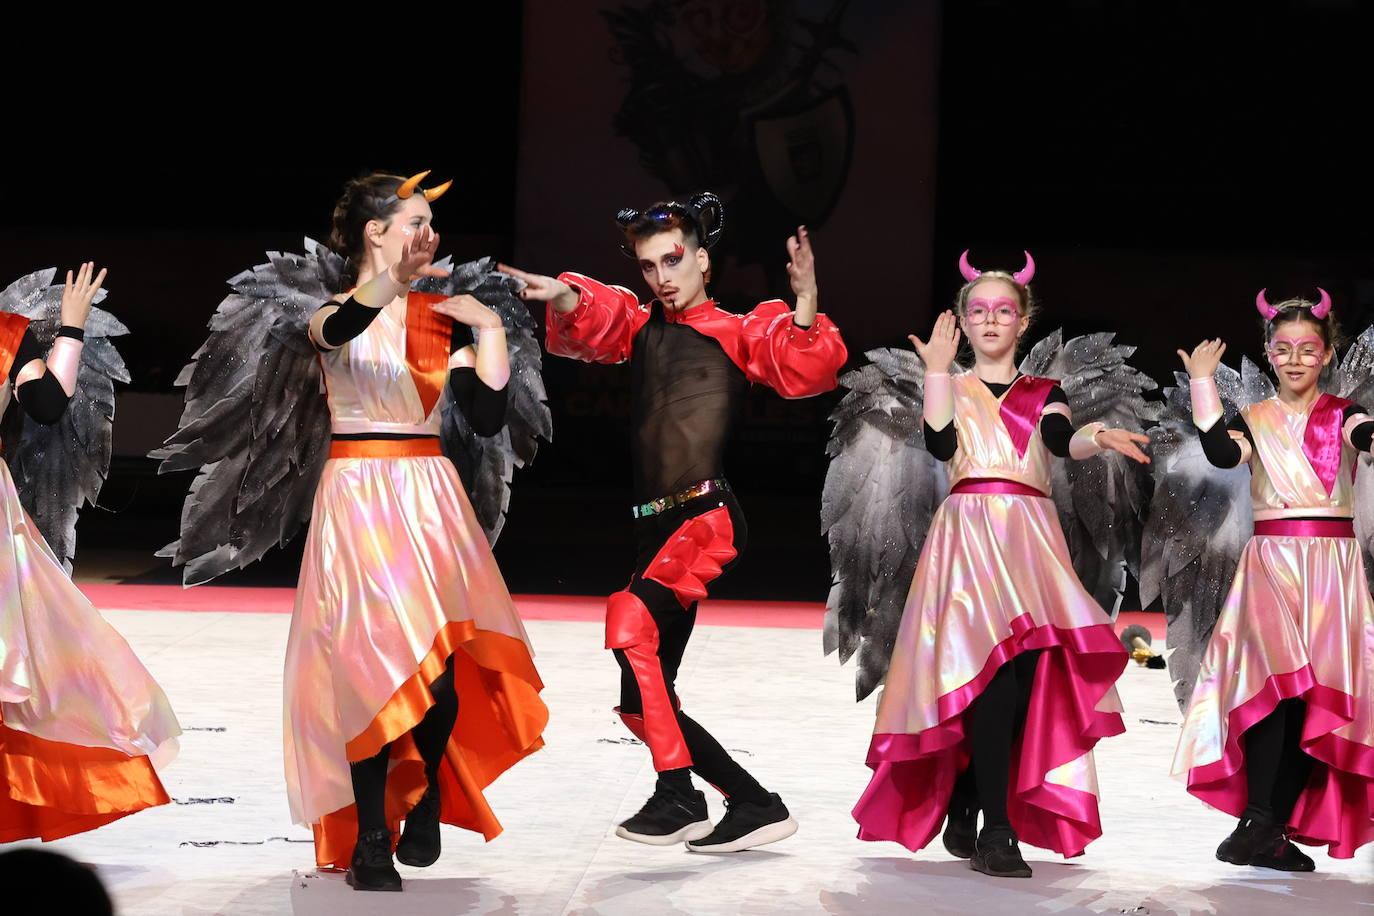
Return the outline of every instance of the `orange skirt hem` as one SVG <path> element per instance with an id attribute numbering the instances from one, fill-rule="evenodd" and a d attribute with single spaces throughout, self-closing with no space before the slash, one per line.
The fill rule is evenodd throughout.
<path id="1" fill-rule="evenodd" d="M 538 696 L 543 687 L 525 643 L 521 639 L 478 629 L 471 620 L 448 622 L 434 638 L 431 649 L 419 663 L 416 673 L 399 686 L 366 729 L 347 743 L 345 752 L 350 763 L 376 755 L 387 743 L 392 745 L 386 792 L 386 816 L 395 841 L 401 822 L 427 789 L 424 765 L 409 733 L 435 702 L 429 685 L 444 672 L 449 655 L 455 658 L 454 688 L 460 698 L 459 714 L 439 771 L 442 822 L 481 833 L 489 842 L 503 830 L 481 791 L 515 763 L 544 746 L 541 734 L 548 720 L 547 708 Z M 347 868 L 357 836 L 356 806 L 350 805 L 325 815 L 313 827 L 317 865 L 322 868 Z"/>
<path id="2" fill-rule="evenodd" d="M 6 787 L 0 794 L 0 844 L 31 838 L 49 841 L 91 830 L 147 808 L 171 802 L 148 756 L 130 756 L 116 749 L 80 746 L 48 740 L 0 724 L 0 775 Z"/>

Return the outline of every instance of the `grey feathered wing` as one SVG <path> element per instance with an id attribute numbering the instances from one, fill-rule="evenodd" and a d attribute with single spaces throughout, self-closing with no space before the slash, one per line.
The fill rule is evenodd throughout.
<path id="1" fill-rule="evenodd" d="M 231 279 L 231 291 L 210 321 L 210 336 L 177 380 L 188 390 L 179 430 L 151 456 L 162 460 L 161 472 L 200 469 L 183 509 L 180 539 L 160 552 L 184 567 L 186 585 L 199 584 L 260 559 L 271 547 L 286 544 L 309 518 L 318 481 L 329 451 L 330 423 L 319 358 L 307 335 L 310 317 L 342 290 L 343 259 L 308 238 L 304 255 L 269 253 L 269 261 Z M 444 408 L 442 432 L 443 449 L 459 469 L 479 520 L 493 543 L 505 519 L 512 469 L 534 459 L 538 437 L 550 438 L 551 422 L 540 372 L 541 358 L 528 311 L 514 295 L 517 280 L 492 271 L 490 258 L 454 266 L 446 279 L 421 281 L 416 287 L 432 292 L 471 293 L 501 315 L 507 326 L 511 360 L 506 429 L 488 440 L 476 436 L 450 401 Z"/>
<path id="2" fill-rule="evenodd" d="M 822 496 L 822 529 L 829 539 L 833 586 L 828 599 L 823 638 L 824 653 L 839 652 L 841 665 L 857 654 L 856 699 L 863 700 L 884 680 L 914 570 L 934 514 L 949 490 L 945 467 L 926 450 L 922 431 L 923 365 L 913 351 L 880 349 L 867 352 L 870 363 L 841 377 L 840 384 L 849 390 L 831 416 L 834 428 L 826 450 L 831 459 Z"/>
<path id="3" fill-rule="evenodd" d="M 528 306 L 515 295 L 522 284 L 513 277 L 496 271 L 491 257 L 454 266 L 446 279 L 419 281 L 418 289 L 450 295 L 470 294 L 499 315 L 505 325 L 510 367 L 505 425 L 495 437 L 479 437 L 450 399 L 443 412 L 442 438 L 444 451 L 460 472 L 476 515 L 492 545 L 503 528 L 509 503 L 514 468 L 527 466 L 536 456 L 539 439 L 552 440 L 552 423 L 542 376 L 542 354 Z"/>
<path id="4" fill-rule="evenodd" d="M 1327 391 L 1351 401 L 1369 411 L 1374 409 L 1374 325 L 1358 336 L 1347 350 L 1343 358 L 1334 364 L 1324 387 Z M 1367 580 L 1374 590 L 1374 459 L 1368 452 L 1358 456 L 1356 467 L 1354 503 L 1356 537 L 1361 546 Z"/>
<path id="5" fill-rule="evenodd" d="M 1053 461 L 1052 466 L 1052 492 L 1076 572 L 1081 582 L 1110 615 L 1115 616 L 1127 570 L 1138 577 L 1141 537 L 1149 494 L 1149 475 L 1143 466 L 1116 452 L 1106 452 L 1083 461 Z M 1128 364 L 1135 348 L 1115 343 L 1111 332 L 1079 336 L 1065 343 L 1058 329 L 1037 343 L 1021 362 L 1021 373 L 1056 379 L 1068 399 L 1074 425 L 1079 427 L 1095 422 L 1140 433 L 1158 417 L 1158 406 L 1146 400 L 1144 394 L 1156 387 L 1154 381 Z"/>
<path id="6" fill-rule="evenodd" d="M 115 382 L 128 383 L 131 377 L 112 339 L 128 333 L 128 329 L 108 312 L 93 305 L 87 322 L 76 388 L 60 420 L 54 425 L 39 424 L 28 418 L 18 404 L 12 406 L 6 433 L 6 457 L 23 505 L 48 544 L 69 573 L 76 548 L 76 522 L 81 505 L 94 505 L 110 468 Z M 0 293 L 0 311 L 19 313 L 30 320 L 29 328 L 46 353 L 61 327 L 62 285 L 53 285 L 56 269 L 48 269 L 20 278 Z M 102 302 L 107 292 L 102 289 L 93 301 Z"/>
<path id="7" fill-rule="evenodd" d="M 305 255 L 269 252 L 268 261 L 230 279 L 231 293 L 221 302 L 210 322 L 210 336 L 179 376 L 176 384 L 186 387 L 186 402 L 178 430 L 150 456 L 161 460 L 160 473 L 198 469 L 183 509 L 180 539 L 159 552 L 184 568 L 185 585 L 200 584 L 260 559 L 271 547 L 286 544 L 310 516 L 314 493 L 328 455 L 330 423 L 319 359 L 307 333 L 311 315 L 342 289 L 342 258 L 307 238 Z"/>
<path id="8" fill-rule="evenodd" d="M 1174 387 L 1164 389 L 1165 405 L 1160 425 L 1151 433 L 1154 489 L 1143 537 L 1140 588 L 1142 605 L 1147 607 L 1160 598 L 1167 618 L 1168 667 L 1179 707 L 1186 709 L 1201 661 L 1224 598 L 1232 584 L 1241 551 L 1253 532 L 1249 469 L 1245 466 L 1229 469 L 1214 468 L 1205 457 L 1193 418 L 1188 379 L 1184 373 L 1176 373 Z M 1214 375 L 1225 410 L 1221 423 L 1230 422 L 1241 408 L 1274 395 L 1273 385 L 1253 362 L 1243 359 L 1240 373 L 1224 365 Z"/>

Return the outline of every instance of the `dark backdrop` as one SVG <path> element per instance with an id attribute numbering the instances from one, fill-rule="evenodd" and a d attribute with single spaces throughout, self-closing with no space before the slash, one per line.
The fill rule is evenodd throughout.
<path id="1" fill-rule="evenodd" d="M 781 243 L 789 226 L 806 220 L 817 240 L 823 306 L 844 328 L 854 355 L 924 329 L 957 288 L 956 256 L 966 246 L 979 266 L 1019 266 L 1022 247 L 1036 254 L 1043 331 L 1112 329 L 1140 348 L 1141 367 L 1163 380 L 1174 370 L 1173 349 L 1216 334 L 1257 357 L 1258 330 L 1251 304 L 1260 285 L 1278 297 L 1328 288 L 1349 331 L 1374 321 L 1374 191 L 1367 144 L 1369 16 L 1355 0 L 1236 4 L 966 0 L 956 3 L 800 0 L 467 4 L 453 21 L 286 24 L 243 11 L 194 26 L 161 20 L 120 24 L 129 35 L 109 44 L 92 39 L 90 22 L 69 54 L 44 41 L 16 41 L 6 64 L 5 178 L 0 181 L 0 280 L 92 257 L 111 268 L 109 305 L 134 331 L 122 345 L 136 380 L 118 409 L 116 462 L 99 510 L 85 513 L 78 571 L 172 582 L 176 574 L 148 554 L 174 537 L 185 477 L 158 478 L 141 454 L 165 434 L 177 411 L 169 383 L 197 346 L 226 279 L 273 249 L 299 249 L 302 235 L 322 235 L 340 183 L 363 168 L 429 169 L 458 181 L 437 212 L 447 251 L 461 257 L 492 253 L 550 272 L 573 267 L 633 286 L 632 266 L 617 255 L 610 216 L 617 207 L 712 185 L 732 206 L 717 293 L 733 308 L 784 292 Z M 547 361 L 557 440 L 518 479 L 510 520 L 497 552 L 514 591 L 597 592 L 620 586 L 627 570 L 625 371 Z M 826 555 L 817 520 L 828 399 L 788 403 L 758 391 L 728 463 L 751 520 L 750 558 L 721 590 L 726 595 L 820 600 L 827 589 Z M 290 584 L 297 554 L 289 549 L 232 581 Z"/>

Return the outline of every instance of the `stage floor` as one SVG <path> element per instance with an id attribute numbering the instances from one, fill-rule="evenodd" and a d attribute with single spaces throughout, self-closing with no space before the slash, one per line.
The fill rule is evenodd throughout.
<path id="1" fill-rule="evenodd" d="M 308 831 L 288 822 L 281 762 L 281 666 L 289 619 L 274 603 L 265 610 L 217 610 L 191 592 L 197 610 L 111 610 L 107 613 L 166 689 L 185 727 L 180 758 L 163 774 L 175 803 L 51 845 L 98 867 L 124 914 L 280 914 L 347 916 L 351 914 L 679 914 L 1096 913 L 1161 914 L 1374 913 L 1374 847 L 1345 862 L 1317 855 L 1318 873 L 1298 877 L 1218 863 L 1212 852 L 1235 822 L 1193 800 L 1167 773 L 1180 719 L 1165 673 L 1130 665 L 1120 683 L 1129 733 L 1098 745 L 1105 836 L 1071 862 L 1026 847 L 1034 879 L 992 881 L 945 854 L 938 842 L 915 856 L 895 844 L 860 843 L 848 812 L 868 780 L 864 760 L 875 704 L 854 704 L 852 671 L 821 655 L 816 608 L 773 609 L 774 616 L 725 607 L 711 620 L 771 625 L 703 625 L 684 659 L 679 686 L 686 707 L 772 789 L 780 792 L 802 826 L 796 837 L 733 857 L 707 857 L 631 844 L 613 836 L 614 823 L 634 813 L 653 788 L 648 753 L 629 738 L 612 713 L 619 671 L 602 646 L 598 601 L 566 598 L 562 611 L 531 602 L 529 627 L 552 714 L 546 748 L 507 773 L 487 794 L 507 832 L 492 842 L 445 827 L 445 855 L 429 870 L 402 867 L 404 894 L 360 894 L 336 875 L 315 874 Z M 122 590 L 98 596 L 103 607 L 159 606 Z"/>

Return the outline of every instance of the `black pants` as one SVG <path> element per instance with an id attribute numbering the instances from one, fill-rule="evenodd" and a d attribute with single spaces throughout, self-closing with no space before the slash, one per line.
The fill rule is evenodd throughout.
<path id="1" fill-rule="evenodd" d="M 1308 705 L 1301 699 L 1290 698 L 1279 703 L 1271 713 L 1244 733 L 1248 790 L 1247 807 L 1242 817 L 1285 826 L 1312 772 L 1314 761 L 1299 745 Z"/>
<path id="2" fill-rule="evenodd" d="M 612 596 L 608 604 L 608 641 L 622 670 L 619 712 L 627 725 L 649 746 L 660 773 L 686 766 L 732 799 L 766 801 L 766 790 L 726 752 L 710 733 L 681 709 L 674 682 L 696 621 L 697 603 L 679 588 L 704 587 L 737 562 L 748 538 L 745 519 L 732 493 L 712 493 L 660 514 L 636 521 L 637 562 L 631 582 L 625 591 Z M 713 525 L 717 535 L 706 545 L 708 552 L 724 553 L 727 542 L 720 534 L 728 518 L 728 547 L 735 555 L 722 563 L 694 561 L 696 541 L 703 539 L 707 521 Z M 612 637 L 613 619 L 624 624 L 629 614 L 635 617 L 628 625 L 635 633 Z M 673 574 L 686 566 L 690 582 Z"/>
<path id="3" fill-rule="evenodd" d="M 991 682 L 970 707 L 970 765 L 956 782 L 951 808 L 977 808 L 983 811 L 983 830 L 1011 829 L 1007 809 L 1012 748 L 1024 727 L 1040 650 L 1022 653 L 999 667 Z"/>
<path id="4" fill-rule="evenodd" d="M 459 703 L 454 684 L 454 659 L 450 655 L 444 672 L 429 686 L 436 702 L 410 732 L 424 764 L 426 775 L 431 790 L 436 789 L 438 768 L 457 719 Z M 357 811 L 359 834 L 386 828 L 385 799 L 391 746 L 388 742 L 375 756 L 349 764 Z"/>

